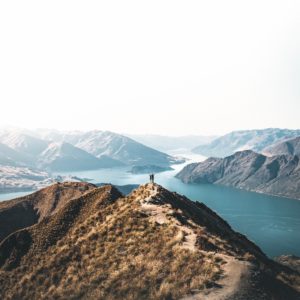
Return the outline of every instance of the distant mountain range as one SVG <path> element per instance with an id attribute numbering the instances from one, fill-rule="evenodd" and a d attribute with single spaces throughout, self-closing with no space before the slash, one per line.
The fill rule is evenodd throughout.
<path id="1" fill-rule="evenodd" d="M 252 150 L 256 152 L 263 153 L 267 148 L 276 144 L 287 140 L 293 138 L 300 136 L 300 130 L 279 129 L 275 128 L 268 128 L 270 129 L 255 130 L 235 131 L 220 137 L 207 144 L 198 146 L 193 149 L 193 152 L 209 157 L 225 157 L 230 155 L 238 151 L 248 150 Z"/>
<path id="2" fill-rule="evenodd" d="M 42 169 L 49 169 L 52 171 L 70 171 L 96 169 L 107 167 L 123 166 L 124 164 L 120 161 L 111 158 L 105 155 L 98 158 L 87 152 L 68 143 L 62 142 L 54 142 L 49 144 L 45 150 L 38 156 L 38 167 Z"/>
<path id="3" fill-rule="evenodd" d="M 191 135 L 174 137 L 170 136 L 157 135 L 153 135 L 149 134 L 150 135 L 128 135 L 128 136 L 141 143 L 148 146 L 161 151 L 168 151 L 181 149 L 185 149 L 190 150 L 200 145 L 209 143 L 218 136 L 211 136 Z"/>
<path id="4" fill-rule="evenodd" d="M 117 160 L 126 165 L 142 165 L 152 163 L 163 166 L 167 166 L 181 161 L 171 156 L 146 146 L 132 139 L 122 135 L 107 131 L 93 130 L 95 131 L 81 132 L 71 132 L 61 133 L 56 131 L 44 133 L 42 134 L 43 138 L 52 140 L 58 142 L 67 142 L 78 148 L 79 148 L 93 155 L 98 158 L 104 157 L 108 157 L 112 159 Z"/>
<path id="5" fill-rule="evenodd" d="M 261 154 L 256 153 L 251 150 L 245 150 L 224 158 L 210 158 L 202 162 L 189 164 L 175 176 L 186 183 L 206 183 L 217 184 L 235 187 L 247 190 L 252 191 L 293 198 L 300 199 L 300 160 L 298 155 L 281 155 L 269 157 Z"/>
<path id="6" fill-rule="evenodd" d="M 115 187 L 108 185 L 99 188 L 89 183 L 68 183 L 53 185 L 28 196 L 0 203 L 0 299 L 7 299 L 142 299 L 164 300 L 173 299 L 196 299 L 293 300 L 299 299 L 300 274 L 288 266 L 295 266 L 294 259 L 280 258 L 284 265 L 270 259 L 252 242 L 243 235 L 233 230 L 228 223 L 202 203 L 192 201 L 183 196 L 171 192 L 156 184 L 141 185 L 128 196 L 122 195 Z"/>
<path id="7" fill-rule="evenodd" d="M 153 164 L 165 167 L 171 164 L 181 162 L 181 160 L 141 144 L 127 137 L 115 133 L 104 131 L 74 132 L 63 132 L 47 130 L 30 131 L 20 130 L 2 130 L 0 133 L 0 165 L 33 167 L 49 171 L 66 171 L 85 170 L 130 165 L 138 165 Z"/>

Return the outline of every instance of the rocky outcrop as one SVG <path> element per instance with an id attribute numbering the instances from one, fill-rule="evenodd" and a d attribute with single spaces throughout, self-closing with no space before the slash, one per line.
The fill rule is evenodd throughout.
<path id="1" fill-rule="evenodd" d="M 280 263 L 285 266 L 287 266 L 296 271 L 300 273 L 300 257 L 299 257 L 292 255 L 281 255 L 283 256 L 276 257 L 275 260 L 276 261 Z"/>

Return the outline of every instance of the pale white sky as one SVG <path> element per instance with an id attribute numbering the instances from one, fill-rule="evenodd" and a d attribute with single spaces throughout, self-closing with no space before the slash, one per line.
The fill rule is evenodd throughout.
<path id="1" fill-rule="evenodd" d="M 300 0 L 256 1 L 112 1 L 25 1 L 0 1 L 0 126 L 9 125 L 31 128 L 40 127 L 63 129 L 105 129 L 118 132 L 139 133 L 153 133 L 177 135 L 188 134 L 221 134 L 231 130 L 270 127 L 300 128 Z"/>

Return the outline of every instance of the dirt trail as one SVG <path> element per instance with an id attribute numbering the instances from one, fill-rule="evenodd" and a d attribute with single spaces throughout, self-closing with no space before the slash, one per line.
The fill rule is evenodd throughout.
<path id="1" fill-rule="evenodd" d="M 151 201 L 160 201 L 159 198 L 155 199 L 158 193 L 158 189 L 156 185 L 151 183 L 152 184 L 147 184 L 146 188 L 150 191 L 150 195 L 145 199 L 141 202 L 141 206 L 144 212 L 152 216 L 152 220 L 160 224 L 171 223 L 177 227 L 179 231 L 178 236 L 182 235 L 184 237 L 181 247 L 194 251 L 197 249 L 195 247 L 196 243 L 196 235 L 190 227 L 183 225 L 177 220 L 175 218 L 171 218 L 171 213 L 172 215 L 173 210 L 170 204 L 157 205 Z M 195 225 L 190 221 L 189 219 L 190 225 Z M 167 217 L 169 214 L 169 218 Z"/>
<path id="2" fill-rule="evenodd" d="M 216 286 L 197 293 L 196 290 L 194 295 L 187 296 L 181 299 L 183 300 L 223 300 L 230 299 L 248 284 L 246 279 L 251 277 L 250 265 L 246 262 L 240 261 L 232 257 L 222 254 L 217 254 L 226 262 L 222 267 L 224 273 L 220 280 L 216 281 Z M 180 221 L 175 218 L 171 217 L 173 209 L 170 204 L 164 204 L 162 200 L 158 196 L 158 190 L 156 185 L 152 184 L 149 184 L 144 187 L 150 192 L 148 197 L 143 199 L 141 196 L 141 205 L 143 212 L 148 214 L 151 216 L 152 220 L 160 224 L 171 223 L 178 228 L 178 238 L 183 240 L 182 241 L 181 247 L 194 251 L 196 250 L 196 235 L 190 225 L 194 225 L 191 220 L 188 220 L 189 225 L 183 225 Z"/>
<path id="3" fill-rule="evenodd" d="M 250 272 L 249 269 L 249 265 L 245 262 L 243 262 L 228 256 L 222 255 L 222 257 L 227 263 L 223 267 L 224 273 L 223 277 L 216 283 L 221 287 L 216 287 L 209 289 L 207 289 L 197 294 L 189 296 L 182 298 L 182 300 L 223 300 L 228 299 L 240 290 L 241 286 L 245 284 L 244 283 L 247 277 L 249 277 Z"/>

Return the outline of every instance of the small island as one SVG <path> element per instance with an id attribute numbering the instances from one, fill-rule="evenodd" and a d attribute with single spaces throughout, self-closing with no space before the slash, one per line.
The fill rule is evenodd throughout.
<path id="1" fill-rule="evenodd" d="M 155 173 L 159 173 L 172 170 L 174 169 L 168 166 L 147 165 L 139 165 L 137 166 L 133 166 L 129 172 L 129 173 L 136 174 L 144 174 Z"/>

